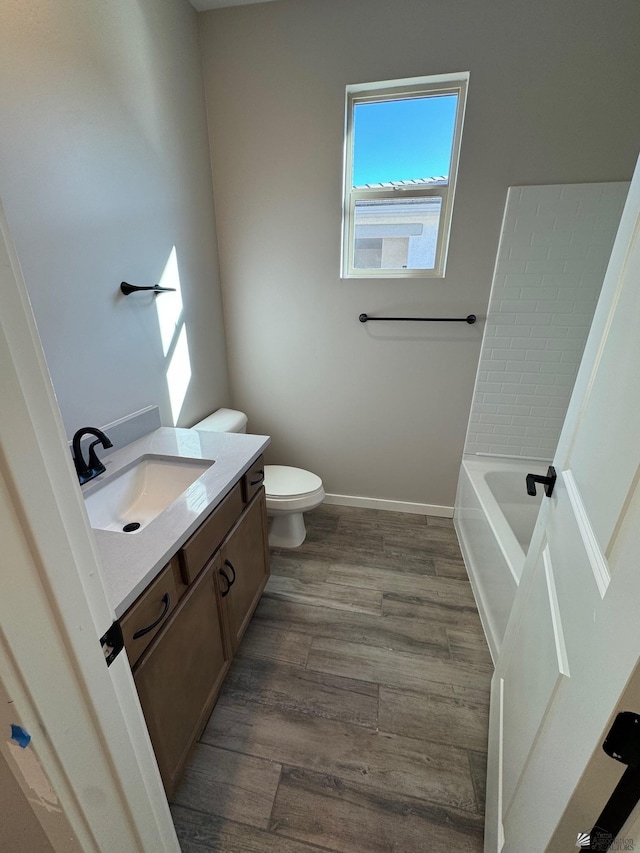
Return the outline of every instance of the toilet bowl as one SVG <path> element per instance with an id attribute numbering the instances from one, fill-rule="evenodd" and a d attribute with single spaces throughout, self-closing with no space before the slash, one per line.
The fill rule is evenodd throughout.
<path id="1" fill-rule="evenodd" d="M 264 470 L 264 480 L 267 514 L 269 518 L 269 546 L 275 548 L 297 548 L 304 542 L 306 535 L 303 513 L 312 510 L 321 504 L 325 496 L 323 485 L 320 477 L 306 470 L 289 466 L 275 465 L 265 465 Z M 194 425 L 193 429 L 203 431 L 226 432 L 246 432 L 247 419 L 244 413 L 228 409 L 220 409 Z"/>
<path id="2" fill-rule="evenodd" d="M 304 542 L 306 535 L 303 513 L 319 506 L 324 499 L 325 493 L 321 478 L 313 473 L 295 467 L 275 465 L 265 465 L 265 485 L 267 513 L 270 517 L 269 538 L 269 546 L 276 548 L 297 548 Z"/>

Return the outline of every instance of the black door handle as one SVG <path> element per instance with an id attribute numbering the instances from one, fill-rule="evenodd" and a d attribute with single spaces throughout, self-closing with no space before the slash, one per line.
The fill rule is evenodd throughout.
<path id="1" fill-rule="evenodd" d="M 536 483 L 544 485 L 546 496 L 551 498 L 557 478 L 556 472 L 554 466 L 549 466 L 546 476 L 529 473 L 526 476 L 527 493 L 531 496 L 536 496 Z"/>

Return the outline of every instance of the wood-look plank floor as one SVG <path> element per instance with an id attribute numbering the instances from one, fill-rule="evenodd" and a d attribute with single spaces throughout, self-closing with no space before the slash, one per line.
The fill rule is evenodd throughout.
<path id="1" fill-rule="evenodd" d="M 183 853 L 449 853 L 482 853 L 483 822 L 491 661 L 451 520 L 325 505 L 306 515 L 308 537 L 301 549 L 271 552 L 272 576 L 172 803 L 172 813 Z"/>

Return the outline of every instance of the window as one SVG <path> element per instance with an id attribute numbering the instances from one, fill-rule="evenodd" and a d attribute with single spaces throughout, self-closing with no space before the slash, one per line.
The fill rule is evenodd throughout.
<path id="1" fill-rule="evenodd" d="M 347 86 L 342 259 L 342 277 L 444 277 L 468 79 L 466 73 Z"/>

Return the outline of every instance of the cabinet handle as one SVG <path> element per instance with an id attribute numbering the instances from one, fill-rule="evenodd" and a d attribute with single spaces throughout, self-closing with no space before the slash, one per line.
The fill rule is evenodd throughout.
<path id="1" fill-rule="evenodd" d="M 229 577 L 224 568 L 220 568 L 220 574 L 223 576 L 227 583 L 227 587 L 221 594 L 222 597 L 225 597 L 229 592 L 236 580 L 236 573 L 233 565 L 227 558 L 225 561 L 225 566 L 228 566 L 233 574 L 232 578 Z"/>
<path id="2" fill-rule="evenodd" d="M 163 610 L 159 617 L 154 622 L 147 626 L 136 631 L 133 635 L 134 640 L 146 635 L 160 624 L 166 616 L 171 606 L 171 601 L 169 593 L 165 593 L 162 599 L 163 605 L 164 605 Z"/>
<path id="3" fill-rule="evenodd" d="M 229 567 L 233 573 L 233 577 L 230 582 L 230 586 L 231 586 L 235 583 L 236 579 L 236 574 L 235 569 L 232 563 L 227 559 L 225 559 L 225 565 Z M 225 576 L 226 578 L 226 573 Z"/>
<path id="4" fill-rule="evenodd" d="M 264 469 L 260 469 L 256 471 L 256 474 L 259 474 L 258 479 L 250 481 L 250 486 L 254 486 L 260 484 L 264 481 Z"/>
<path id="5" fill-rule="evenodd" d="M 225 590 L 221 592 L 221 597 L 226 597 L 230 590 L 232 585 L 232 581 L 226 573 L 224 568 L 220 568 L 219 572 L 226 581 L 227 585 Z"/>
<path id="6" fill-rule="evenodd" d="M 229 560 L 225 560 L 224 562 L 225 566 L 229 566 L 229 567 L 233 573 L 233 576 L 231 580 L 231 586 L 233 586 L 236 581 L 236 571 L 233 567 L 233 563 Z"/>

